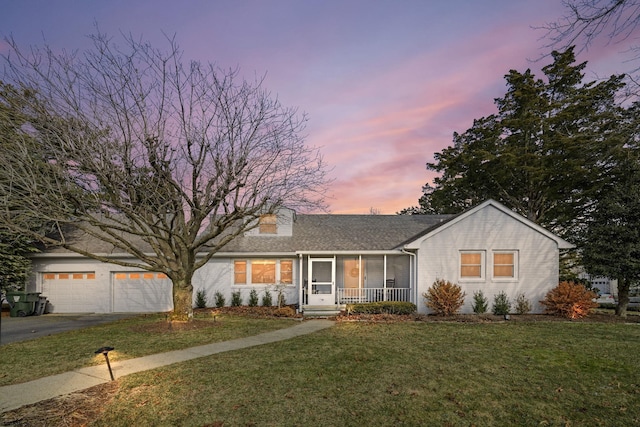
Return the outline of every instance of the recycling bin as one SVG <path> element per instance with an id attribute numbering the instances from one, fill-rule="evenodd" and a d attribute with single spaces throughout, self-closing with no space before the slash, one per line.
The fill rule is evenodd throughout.
<path id="1" fill-rule="evenodd" d="M 34 315 L 42 315 L 44 314 L 46 309 L 46 305 L 48 301 L 46 297 L 40 296 L 35 304 L 35 310 Z"/>

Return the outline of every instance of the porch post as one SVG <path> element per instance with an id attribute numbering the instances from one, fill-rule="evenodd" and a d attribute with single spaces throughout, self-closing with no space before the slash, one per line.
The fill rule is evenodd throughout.
<path id="1" fill-rule="evenodd" d="M 383 301 L 387 301 L 386 283 L 387 281 L 387 254 L 383 255 Z"/>
<path id="2" fill-rule="evenodd" d="M 304 291 L 303 268 L 303 255 L 299 253 L 299 282 L 298 286 L 299 290 L 299 310 L 302 311 L 302 308 L 304 304 Z"/>

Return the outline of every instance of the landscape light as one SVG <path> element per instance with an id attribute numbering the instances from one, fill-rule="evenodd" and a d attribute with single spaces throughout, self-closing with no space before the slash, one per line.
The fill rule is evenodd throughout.
<path id="1" fill-rule="evenodd" d="M 95 351 L 95 355 L 96 354 L 102 353 L 104 356 L 109 370 L 110 376 L 112 381 L 114 381 L 114 376 L 110 364 L 108 356 L 108 352 L 114 350 L 114 347 L 104 346 L 106 347 L 102 347 Z"/>

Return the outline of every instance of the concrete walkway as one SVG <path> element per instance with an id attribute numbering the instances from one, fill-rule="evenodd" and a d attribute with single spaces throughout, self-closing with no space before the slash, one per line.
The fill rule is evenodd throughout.
<path id="1" fill-rule="evenodd" d="M 146 356 L 140 358 L 111 362 L 113 372 L 116 379 L 127 375 L 215 354 L 280 341 L 315 332 L 332 326 L 335 322 L 327 320 L 308 320 L 291 327 L 248 337 Z M 44 400 L 78 391 L 111 381 L 106 363 L 105 363 L 100 365 L 78 369 L 73 371 L 39 379 L 24 383 L 0 387 L 0 413 Z"/>

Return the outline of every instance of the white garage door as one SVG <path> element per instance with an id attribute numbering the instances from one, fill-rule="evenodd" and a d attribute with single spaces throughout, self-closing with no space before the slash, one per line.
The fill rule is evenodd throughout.
<path id="1" fill-rule="evenodd" d="M 171 282 L 165 275 L 160 273 L 140 272 L 118 272 L 112 273 L 113 293 L 113 312 L 165 312 L 173 309 L 172 294 L 172 286 Z"/>
<path id="2" fill-rule="evenodd" d="M 98 312 L 106 312 L 110 311 L 110 299 L 108 294 L 105 290 L 104 285 L 100 285 L 97 280 L 94 272 L 50 272 L 42 274 L 42 296 L 46 297 L 49 303 L 47 308 L 50 312 L 57 313 L 75 313 Z"/>

